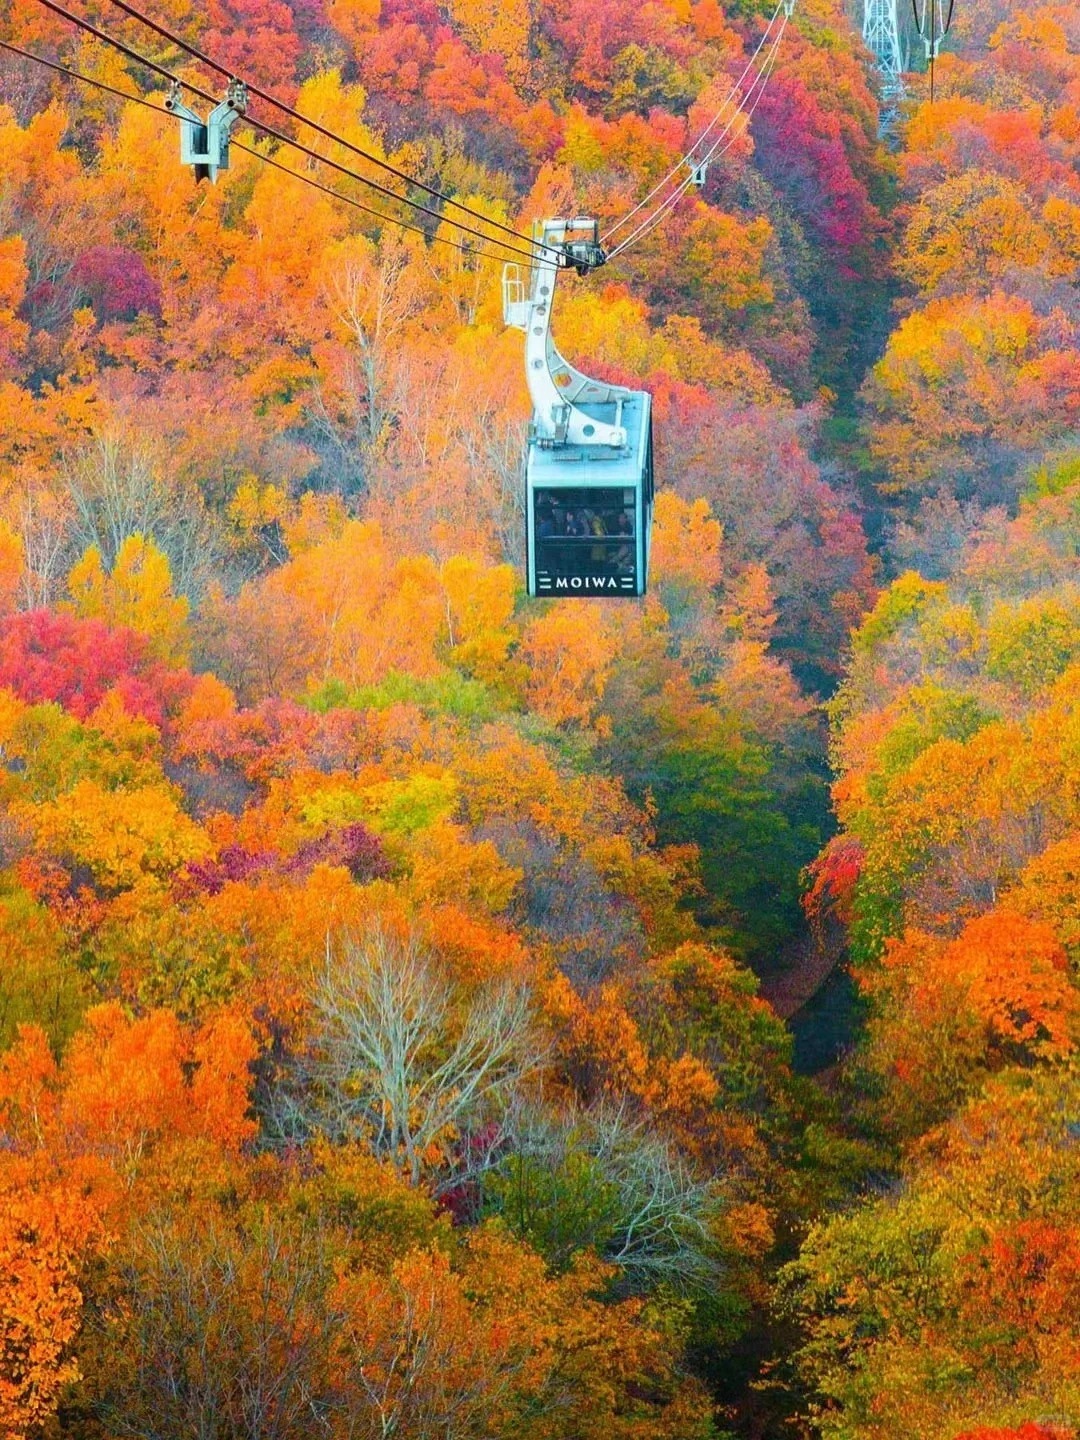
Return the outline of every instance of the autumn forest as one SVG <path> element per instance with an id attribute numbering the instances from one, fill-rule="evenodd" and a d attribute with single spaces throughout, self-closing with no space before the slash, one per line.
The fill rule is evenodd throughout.
<path id="1" fill-rule="evenodd" d="M 958 0 L 931 94 L 911 16 L 901 15 L 915 70 L 890 94 L 861 38 L 861 5 L 799 0 L 745 121 L 655 231 L 593 273 L 561 277 L 553 319 L 560 350 L 592 375 L 652 394 L 657 476 L 649 594 L 641 600 L 526 599 L 522 462 L 530 415 L 521 334 L 502 323 L 506 237 L 554 215 L 614 220 L 647 196 L 745 76 L 774 4 L 746 0 L 144 0 L 156 30 L 112 0 L 29 1 L 5 0 L 0 33 L 0 1435 L 16 1440 L 1074 1440 L 1080 1433 L 1080 17 L 1074 1 Z M 182 166 L 166 76 L 220 97 L 224 83 L 186 44 L 252 87 L 216 181 Z"/>

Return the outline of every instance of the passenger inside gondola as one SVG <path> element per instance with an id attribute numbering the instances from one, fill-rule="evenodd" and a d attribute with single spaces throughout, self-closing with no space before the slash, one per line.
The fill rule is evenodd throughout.
<path id="1" fill-rule="evenodd" d="M 610 577 L 621 582 L 635 578 L 637 560 L 635 538 L 634 491 L 621 488 L 606 487 L 589 490 L 549 489 L 538 491 L 535 497 L 536 568 L 538 573 L 557 578 Z"/>

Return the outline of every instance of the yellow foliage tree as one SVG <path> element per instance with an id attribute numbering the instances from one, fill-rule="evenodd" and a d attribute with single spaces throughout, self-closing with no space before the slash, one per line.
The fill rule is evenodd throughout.
<path id="1" fill-rule="evenodd" d="M 475 50 L 498 53 L 504 60 L 507 74 L 512 81 L 519 82 L 526 77 L 528 70 L 528 47 L 530 31 L 530 0 L 453 0 L 451 10 L 455 23 Z"/>
<path id="2" fill-rule="evenodd" d="M 23 542 L 20 536 L 4 521 L 0 519 L 0 615 L 11 613 L 17 606 L 18 595 L 25 567 L 25 558 Z"/>
<path id="3" fill-rule="evenodd" d="M 82 1295 L 75 1280 L 80 1253 L 94 1221 L 81 1196 L 56 1189 L 40 1192 L 11 1185 L 0 1178 L 0 1432 L 9 1440 L 18 1440 L 38 1432 L 52 1418 L 63 1386 L 79 1378 L 79 1370 L 70 1350 L 81 1323 Z"/>
<path id="4" fill-rule="evenodd" d="M 113 790 L 107 789 L 93 779 L 82 779 L 68 793 L 51 802 L 24 810 L 41 849 L 87 866 L 98 883 L 111 890 L 129 889 L 148 877 L 163 878 L 187 862 L 209 856 L 213 847 L 207 834 L 183 812 L 171 787 L 163 783 Z"/>
<path id="5" fill-rule="evenodd" d="M 20 235 L 11 235 L 0 241 L 0 376 L 14 375 L 29 335 L 29 326 L 16 315 L 23 297 L 27 278 L 26 254 L 27 248 L 25 240 Z"/>
<path id="6" fill-rule="evenodd" d="M 111 625 L 128 627 L 148 637 L 155 653 L 165 660 L 179 662 L 185 658 L 189 647 L 187 623 L 189 604 L 185 597 L 173 595 L 170 561 L 151 539 L 140 534 L 131 534 L 120 546 L 111 573 L 106 571 L 101 553 L 96 545 L 90 546 L 68 575 L 68 587 L 75 612 L 84 617 L 99 617 Z"/>
<path id="7" fill-rule="evenodd" d="M 505 685 L 508 655 L 519 634 L 512 622 L 517 582 L 514 570 L 508 565 L 490 567 L 464 556 L 454 556 L 443 565 L 439 576 L 445 593 L 452 660 L 484 683 Z"/>
<path id="8" fill-rule="evenodd" d="M 706 591 L 719 584 L 723 576 L 723 526 L 712 516 L 708 501 L 702 498 L 688 503 L 672 491 L 662 491 L 656 496 L 650 567 L 657 583 L 663 588 L 668 586 L 689 592 Z"/>
<path id="9" fill-rule="evenodd" d="M 545 614 L 533 621 L 524 634 L 522 652 L 529 664 L 528 699 L 530 707 L 556 725 L 590 725 L 597 711 L 617 652 L 616 640 L 594 611 L 576 601 L 559 602 Z"/>

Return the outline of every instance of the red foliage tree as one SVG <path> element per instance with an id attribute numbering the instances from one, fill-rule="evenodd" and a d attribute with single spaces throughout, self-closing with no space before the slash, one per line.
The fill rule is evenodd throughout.
<path id="1" fill-rule="evenodd" d="M 956 1435 L 953 1440 L 1070 1440 L 1071 1432 L 1032 1421 L 1026 1421 L 1016 1428 L 1002 1428 L 982 1427 Z"/>
<path id="2" fill-rule="evenodd" d="M 295 29 L 293 11 L 283 0 L 213 0 L 208 7 L 209 26 L 204 39 L 205 49 L 220 63 L 236 73 L 261 84 L 288 99 L 295 95 L 297 62 L 301 52 L 301 43 Z"/>
<path id="3" fill-rule="evenodd" d="M 12 616 L 0 623 L 0 688 L 8 688 L 27 703 L 56 702 L 81 719 L 87 718 L 109 691 L 119 694 L 128 713 L 158 725 L 191 688 L 194 680 L 187 671 L 171 670 L 151 658 L 147 638 L 125 629 L 110 629 L 99 620 L 85 620 L 41 609 Z"/>
<path id="4" fill-rule="evenodd" d="M 141 256 L 133 251 L 117 245 L 100 245 L 84 251 L 75 262 L 68 278 L 77 303 L 89 303 L 100 321 L 131 320 L 142 312 L 161 318 L 162 296 L 160 286 L 150 274 Z"/>

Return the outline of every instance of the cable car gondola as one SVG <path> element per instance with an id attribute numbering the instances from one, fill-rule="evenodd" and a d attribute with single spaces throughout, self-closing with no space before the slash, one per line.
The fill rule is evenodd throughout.
<path id="1" fill-rule="evenodd" d="M 527 379 L 534 412 L 529 432 L 526 472 L 527 589 L 529 596 L 640 596 L 646 593 L 653 498 L 653 460 L 650 394 L 592 380 L 568 363 L 557 351 L 551 335 L 552 302 L 559 270 L 572 267 L 583 273 L 604 263 L 595 219 L 553 219 L 538 227 L 537 256 L 525 276 L 517 263 L 504 267 L 504 317 L 507 324 L 525 331 Z"/>
<path id="2" fill-rule="evenodd" d="M 181 161 L 212 181 L 229 163 L 230 131 L 238 116 L 247 112 L 248 94 L 439 203 L 441 210 L 348 166 L 261 119 L 246 116 L 255 129 L 277 143 L 457 233 L 431 233 L 430 227 L 364 204 L 260 149 L 236 142 L 243 151 L 359 211 L 469 255 L 522 255 L 528 266 L 507 265 L 503 277 L 505 322 L 526 332 L 527 380 L 534 408 L 526 467 L 527 586 L 529 595 L 642 596 L 647 590 L 654 487 L 650 394 L 589 379 L 560 355 L 551 338 L 552 305 L 558 271 L 571 267 L 584 274 L 616 258 L 654 232 L 691 187 L 704 185 L 710 162 L 725 153 L 748 126 L 768 80 L 797 0 L 778 0 L 753 53 L 719 109 L 689 151 L 601 239 L 595 218 L 546 220 L 530 236 L 475 209 L 347 139 L 267 91 L 233 76 L 230 69 L 123 0 L 111 0 L 118 9 L 229 82 L 225 101 L 188 79 L 184 87 L 212 107 L 206 119 L 186 104 L 175 72 L 53 0 L 38 0 L 44 8 L 170 83 L 165 109 L 180 121 Z M 0 48 L 34 61 L 55 72 L 156 111 L 158 104 L 0 40 Z M 948 18 L 931 23 L 931 54 L 935 54 L 934 33 L 948 28 Z M 946 0 L 921 0 L 940 7 Z"/>

